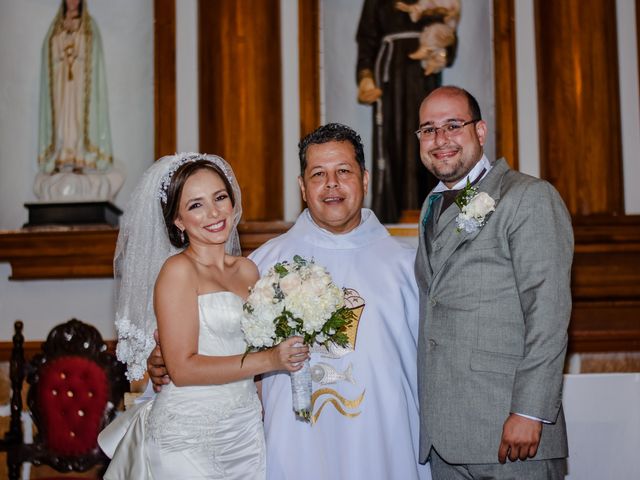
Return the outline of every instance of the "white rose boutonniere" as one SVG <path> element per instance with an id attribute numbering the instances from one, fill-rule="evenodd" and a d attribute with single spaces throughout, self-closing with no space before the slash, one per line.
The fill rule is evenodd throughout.
<path id="1" fill-rule="evenodd" d="M 491 212 L 495 211 L 496 202 L 492 197 L 485 192 L 479 192 L 470 183 L 467 179 L 467 185 L 458 195 L 455 200 L 456 205 L 460 208 L 461 212 L 456 218 L 457 232 L 465 231 L 467 233 L 474 233 L 485 224 L 487 218 Z"/>

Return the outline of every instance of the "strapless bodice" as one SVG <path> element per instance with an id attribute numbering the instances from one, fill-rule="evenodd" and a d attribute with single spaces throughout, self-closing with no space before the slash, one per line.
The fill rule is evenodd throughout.
<path id="1" fill-rule="evenodd" d="M 198 299 L 200 327 L 199 338 L 199 354 L 213 356 L 225 356 L 245 353 L 246 345 L 241 328 L 241 320 L 243 313 L 243 299 L 233 292 L 223 291 L 200 294 Z"/>
<path id="2" fill-rule="evenodd" d="M 179 387 L 171 383 L 165 385 L 156 397 L 148 422 L 149 434 L 157 439 L 171 437 L 183 437 L 185 432 L 193 433 L 202 430 L 203 425 L 213 425 L 232 414 L 237 408 L 261 408 L 257 395 L 253 377 L 232 382 L 216 385 L 190 386 Z M 203 355 L 214 356 L 226 356 L 243 354 L 247 348 L 241 328 L 241 320 L 243 313 L 243 299 L 232 292 L 213 292 L 198 296 L 199 312 L 199 341 L 198 352 Z"/>

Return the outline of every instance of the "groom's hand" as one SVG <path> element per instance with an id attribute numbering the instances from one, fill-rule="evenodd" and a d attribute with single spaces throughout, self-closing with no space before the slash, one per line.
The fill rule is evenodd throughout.
<path id="1" fill-rule="evenodd" d="M 542 427 L 542 422 L 511 413 L 504 424 L 502 436 L 498 454 L 498 459 L 501 464 L 505 463 L 508 456 L 510 461 L 515 461 L 519 459 L 523 461 L 536 455 L 541 435 Z"/>
<path id="2" fill-rule="evenodd" d="M 153 384 L 153 390 L 157 393 L 161 390 L 162 386 L 169 383 L 170 379 L 165 365 L 160 346 L 158 334 L 158 330 L 154 330 L 154 338 L 156 342 L 156 346 L 150 354 L 147 360 L 147 369 L 150 378 Z"/>

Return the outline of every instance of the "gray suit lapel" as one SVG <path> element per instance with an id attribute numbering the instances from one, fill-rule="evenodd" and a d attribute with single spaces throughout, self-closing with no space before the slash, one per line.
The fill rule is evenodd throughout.
<path id="1" fill-rule="evenodd" d="M 433 247 L 438 254 L 433 257 L 437 260 L 431 264 L 434 278 L 438 275 L 449 258 L 463 243 L 473 240 L 480 232 L 483 227 L 472 233 L 460 232 L 455 231 L 457 226 L 454 220 L 461 211 L 455 203 L 444 212 L 439 220 Z M 504 159 L 499 159 L 495 163 L 485 178 L 480 181 L 477 185 L 478 192 L 485 192 L 495 200 L 497 206 L 499 202 L 502 178 L 509 169 L 508 165 Z"/>

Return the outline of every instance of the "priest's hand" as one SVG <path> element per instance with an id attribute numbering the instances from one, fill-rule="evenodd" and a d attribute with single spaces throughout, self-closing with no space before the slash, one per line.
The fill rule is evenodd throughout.
<path id="1" fill-rule="evenodd" d="M 164 362 L 160 346 L 158 331 L 154 330 L 154 338 L 156 342 L 156 346 L 150 354 L 147 360 L 147 370 L 150 378 L 153 384 L 153 390 L 157 393 L 161 390 L 162 386 L 170 382 L 170 378 Z"/>
<path id="2" fill-rule="evenodd" d="M 541 436 L 542 426 L 542 422 L 511 413 L 503 425 L 503 431 L 500 445 L 498 453 L 498 459 L 501 464 L 505 463 L 507 458 L 511 461 L 515 461 L 519 459 L 523 461 L 536 455 Z"/>
<path id="3" fill-rule="evenodd" d="M 382 96 L 382 90 L 377 87 L 373 79 L 369 77 L 365 77 L 360 80 L 358 87 L 358 101 L 362 103 L 369 104 L 373 103 Z"/>

